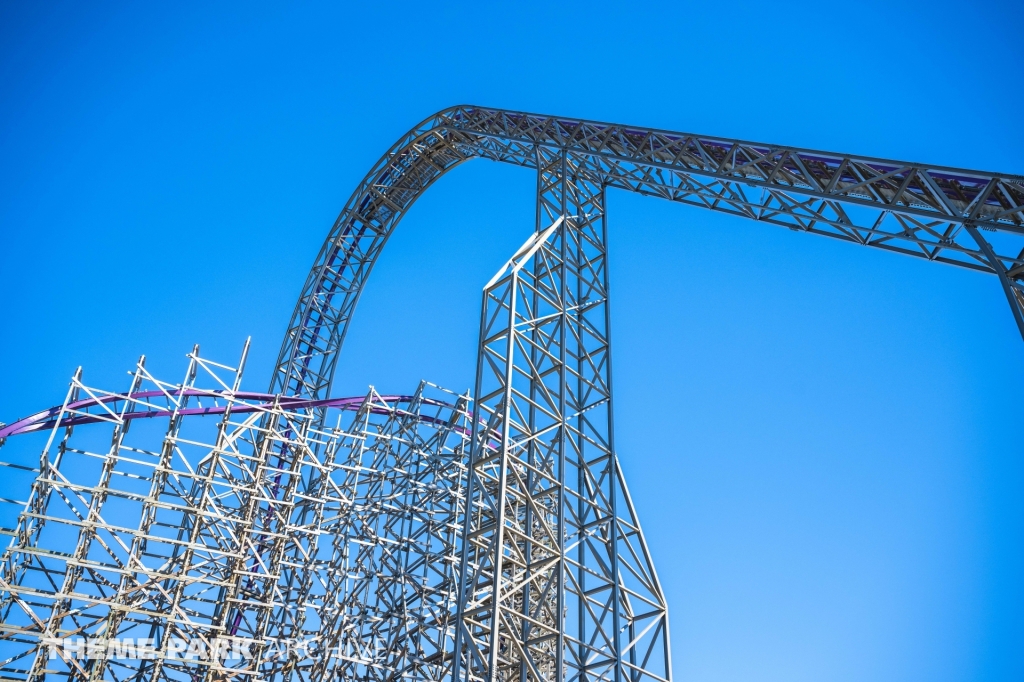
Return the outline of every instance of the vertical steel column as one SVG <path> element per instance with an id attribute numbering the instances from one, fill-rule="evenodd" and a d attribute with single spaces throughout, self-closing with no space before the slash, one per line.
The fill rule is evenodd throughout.
<path id="1" fill-rule="evenodd" d="M 468 487 L 456 646 L 455 676 L 465 673 L 469 679 L 511 679 L 521 677 L 524 667 L 532 680 L 552 679 L 561 661 L 560 622 L 563 549 L 561 519 L 564 392 L 564 316 L 561 247 L 564 220 L 558 220 L 542 233 L 535 233 L 487 287 L 476 390 L 478 397 Z"/>
<path id="2" fill-rule="evenodd" d="M 619 629 L 617 562 L 615 547 L 615 461 L 612 457 L 606 239 L 603 187 L 586 178 L 579 159 L 560 151 L 541 148 L 538 154 L 539 179 L 538 210 L 542 222 L 554 215 L 564 215 L 567 226 L 564 238 L 566 339 L 563 352 L 566 362 L 565 448 L 564 461 L 566 488 L 561 512 L 564 519 L 566 559 L 562 585 L 563 601 L 563 673 L 566 679 L 620 679 L 616 661 L 621 657 L 616 633 Z"/>
<path id="3" fill-rule="evenodd" d="M 634 680 L 653 673 L 653 679 L 668 679 L 667 616 L 661 592 L 613 453 L 604 192 L 580 159 L 557 148 L 538 147 L 538 229 L 485 288 L 476 388 L 477 410 L 468 488 L 454 677 L 461 680 Z"/>
<path id="4" fill-rule="evenodd" d="M 1024 338 L 1024 283 L 1019 279 L 1020 275 L 1019 269 L 1007 264 L 996 253 L 992 246 L 980 233 L 969 217 L 963 224 L 966 230 L 976 243 L 992 269 L 997 275 L 1020 333 Z M 1015 268 L 1016 272 L 1011 273 Z"/>
<path id="5" fill-rule="evenodd" d="M 625 595 L 617 549 L 622 535 L 616 519 L 616 501 L 622 499 L 611 441 L 607 280 L 603 187 L 589 179 L 579 161 L 558 148 L 538 147 L 538 230 L 485 288 L 476 384 L 478 413 L 487 425 L 477 426 L 471 463 L 458 630 L 456 676 L 468 680 L 501 680 L 623 679 L 623 651 L 631 646 L 630 635 L 623 639 Z"/>

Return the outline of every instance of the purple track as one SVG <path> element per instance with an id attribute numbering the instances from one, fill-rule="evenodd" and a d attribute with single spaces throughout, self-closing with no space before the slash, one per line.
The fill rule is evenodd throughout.
<path id="1" fill-rule="evenodd" d="M 229 396 L 226 392 L 191 390 L 145 391 L 127 395 L 110 395 L 97 398 L 92 397 L 70 403 L 65 407 L 58 405 L 21 419 L 0 428 L 0 439 L 45 429 L 111 421 L 111 414 L 105 410 L 89 414 L 80 414 L 84 410 L 120 402 L 127 399 L 147 401 L 151 399 L 184 396 L 224 401 Z M 240 403 L 236 402 L 230 405 L 232 414 L 268 411 L 276 404 L 283 409 L 296 410 L 324 407 L 353 411 L 358 410 L 365 400 L 364 396 L 334 398 L 315 400 L 273 395 L 267 393 L 239 392 L 232 395 L 235 400 L 252 401 Z M 179 415 L 188 416 L 221 415 L 228 409 L 228 404 L 215 404 L 177 410 Z M 174 414 L 174 409 L 162 409 L 154 407 L 154 409 L 118 414 L 119 418 L 127 420 L 168 417 Z M 411 402 L 413 396 L 397 395 L 379 396 L 385 402 L 392 405 Z M 370 412 L 377 414 L 385 414 L 390 411 L 382 407 L 371 407 Z M 425 404 L 453 407 L 440 401 L 424 399 Z M 421 420 L 430 423 L 437 423 L 437 419 L 422 415 Z M 63 411 L 66 416 L 58 418 Z"/>

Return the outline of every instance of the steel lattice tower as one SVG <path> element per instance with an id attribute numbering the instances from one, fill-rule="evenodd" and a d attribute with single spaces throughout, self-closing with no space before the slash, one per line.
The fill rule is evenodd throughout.
<path id="1" fill-rule="evenodd" d="M 126 391 L 91 389 L 77 373 L 63 404 L 0 428 L 0 440 L 36 430 L 50 433 L 37 465 L 7 464 L 12 477 L 22 476 L 25 500 L 4 500 L 3 522 L 11 541 L 0 564 L 0 673 L 8 679 L 221 680 L 625 681 L 671 681 L 667 607 L 614 448 L 605 196 L 608 188 L 632 191 L 996 275 L 1024 335 L 1024 178 L 477 107 L 461 106 L 439 112 L 401 138 L 370 171 L 339 216 L 315 261 L 292 316 L 267 394 L 240 389 L 246 351 L 235 367 L 214 363 L 193 350 L 182 382 L 162 382 L 138 364 Z M 420 194 L 449 169 L 476 157 L 537 169 L 537 213 L 534 233 L 484 288 L 474 393 L 458 396 L 425 383 L 408 396 L 331 397 L 336 361 L 365 281 L 392 231 Z M 64 642 L 99 641 L 109 656 L 80 656 Z M 185 641 L 202 643 L 193 656 L 179 650 Z M 146 656 L 119 657 L 128 644 Z"/>

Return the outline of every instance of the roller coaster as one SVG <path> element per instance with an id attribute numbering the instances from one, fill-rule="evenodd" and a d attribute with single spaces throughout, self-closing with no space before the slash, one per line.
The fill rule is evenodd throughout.
<path id="1" fill-rule="evenodd" d="M 18 680 L 319 680 L 506 682 L 670 682 L 669 611 L 614 448 L 605 206 L 607 190 L 625 190 L 994 275 L 1024 336 L 1024 177 L 471 106 L 457 106 L 432 115 L 397 141 L 365 176 L 332 227 L 298 296 L 267 393 L 241 390 L 249 343 L 232 365 L 215 362 L 192 349 L 180 382 L 154 377 L 140 358 L 123 391 L 91 387 L 78 370 L 62 403 L 0 427 L 7 484 L 0 505 L 0 525 L 10 540 L 0 563 L 0 677 Z M 388 238 L 418 197 L 446 172 L 475 157 L 521 166 L 537 172 L 537 209 L 533 234 L 484 287 L 474 389 L 461 396 L 425 382 L 408 395 L 331 396 L 336 364 L 359 297 Z"/>

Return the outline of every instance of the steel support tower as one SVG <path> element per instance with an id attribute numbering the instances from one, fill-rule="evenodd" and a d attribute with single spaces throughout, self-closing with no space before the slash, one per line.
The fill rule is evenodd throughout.
<path id="1" fill-rule="evenodd" d="M 165 382 L 150 375 L 141 360 L 124 392 L 91 389 L 77 373 L 65 403 L 0 428 L 0 441 L 34 431 L 49 434 L 39 457 L 29 454 L 7 466 L 15 489 L 20 474 L 24 499 L 4 499 L 0 518 L 12 540 L 0 563 L 0 676 L 21 680 L 55 677 L 97 680 L 381 680 L 550 682 L 671 681 L 667 606 L 615 453 L 605 200 L 608 188 L 631 191 L 996 275 L 1024 335 L 1024 178 L 463 105 L 433 115 L 398 141 L 366 176 L 336 221 L 302 289 L 267 394 L 241 391 L 245 351 L 235 367 L 214 363 L 193 350 L 182 382 Z M 362 289 L 391 232 L 421 193 L 450 168 L 477 157 L 537 170 L 537 209 L 534 233 L 484 288 L 474 393 L 460 397 L 424 383 L 410 395 L 337 398 L 329 394 L 337 359 Z"/>

